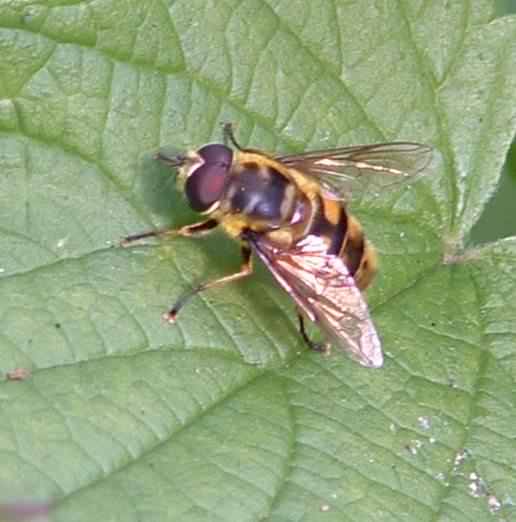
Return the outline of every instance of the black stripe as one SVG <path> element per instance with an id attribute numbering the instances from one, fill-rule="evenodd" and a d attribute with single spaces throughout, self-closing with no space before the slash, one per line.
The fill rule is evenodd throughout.
<path id="1" fill-rule="evenodd" d="M 347 231 L 347 212 L 340 206 L 340 214 L 338 223 L 336 225 L 330 222 L 326 217 L 324 213 L 324 200 L 319 195 L 318 202 L 318 207 L 309 230 L 309 234 L 319 236 L 330 240 L 330 245 L 327 253 L 333 255 L 337 255 L 341 250 Z"/>
<path id="2" fill-rule="evenodd" d="M 329 254 L 337 255 L 340 251 L 347 233 L 347 229 L 348 223 L 347 213 L 344 208 L 340 207 L 340 215 L 339 220 L 333 231 L 330 247 L 328 251 Z"/>
<path id="3" fill-rule="evenodd" d="M 360 265 L 364 252 L 365 243 L 363 235 L 357 238 L 353 238 L 349 237 L 343 252 L 343 256 L 346 262 L 347 267 L 352 277 L 358 269 Z"/>

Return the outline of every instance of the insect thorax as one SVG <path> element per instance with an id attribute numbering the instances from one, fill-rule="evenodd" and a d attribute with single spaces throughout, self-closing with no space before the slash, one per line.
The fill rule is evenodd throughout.
<path id="1" fill-rule="evenodd" d="M 291 180 L 273 167 L 268 165 L 260 165 L 254 162 L 246 162 L 234 165 L 220 205 L 220 210 L 225 213 L 234 214 L 242 214 L 253 220 L 269 224 L 274 228 L 288 223 L 295 209 L 298 190 Z"/>

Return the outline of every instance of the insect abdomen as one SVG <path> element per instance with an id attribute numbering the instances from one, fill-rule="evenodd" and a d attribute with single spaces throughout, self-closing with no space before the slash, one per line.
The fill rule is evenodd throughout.
<path id="1" fill-rule="evenodd" d="M 314 204 L 317 205 L 317 209 L 312 218 L 307 234 L 323 237 L 328 245 L 328 254 L 338 255 L 342 248 L 347 233 L 348 223 L 348 215 L 339 201 L 327 199 L 319 196 Z"/>
<path id="2" fill-rule="evenodd" d="M 360 224 L 352 215 L 348 215 L 348 229 L 346 239 L 340 254 L 354 278 L 358 288 L 362 290 L 369 286 L 377 271 L 377 257 L 375 249 L 365 237 Z"/>
<path id="3" fill-rule="evenodd" d="M 365 238 L 360 223 L 350 214 L 346 210 L 342 203 L 338 200 L 323 197 L 319 197 L 317 202 L 319 207 L 312 220 L 306 235 L 311 234 L 325 238 L 328 245 L 328 253 L 342 257 L 350 273 L 354 278 L 358 287 L 363 290 L 368 286 L 374 277 L 377 267 L 377 263 L 375 250 Z"/>

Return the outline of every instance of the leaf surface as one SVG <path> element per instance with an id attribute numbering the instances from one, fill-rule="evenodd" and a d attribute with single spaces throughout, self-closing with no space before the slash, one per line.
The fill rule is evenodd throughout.
<path id="1" fill-rule="evenodd" d="M 15 0 L 0 7 L 0 372 L 27 367 L 33 374 L 23 381 L 0 381 L 0 502 L 27 499 L 52 502 L 53 520 L 314 521 L 485 521 L 514 519 L 516 487 L 516 329 L 516 240 L 509 238 L 478 248 L 468 242 L 469 233 L 498 183 L 501 167 L 516 127 L 516 17 L 493 18 L 492 2 L 326 2 L 319 5 L 301 1 L 177 1 L 170 3 L 119 1 L 29 3 Z M 238 246 L 218 233 L 202 241 L 176 240 L 121 249 L 118 238 L 156 226 L 185 224 L 194 220 L 167 170 L 153 161 L 153 152 L 164 144 L 182 149 L 220 139 L 222 121 L 236 121 L 239 141 L 268 150 L 292 151 L 380 141 L 409 140 L 434 145 L 437 157 L 428 176 L 413 186 L 383 194 L 362 194 L 350 206 L 381 254 L 381 273 L 367 296 L 386 351 L 386 365 L 380 370 L 366 370 L 338 353 L 328 357 L 308 352 L 298 336 L 292 304 L 261 266 L 251 280 L 198 296 L 184 309 L 175 326 L 164 325 L 159 318 L 180 294 L 199 281 L 238 269 Z"/>

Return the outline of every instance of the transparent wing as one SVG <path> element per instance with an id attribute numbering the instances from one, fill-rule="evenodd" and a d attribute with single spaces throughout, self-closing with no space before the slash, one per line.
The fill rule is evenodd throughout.
<path id="1" fill-rule="evenodd" d="M 312 151 L 291 155 L 281 155 L 274 157 L 281 163 L 315 177 L 329 190 L 339 196 L 349 197 L 354 191 L 381 190 L 412 181 L 425 171 L 432 159 L 433 149 L 429 146 L 408 142 L 395 142 L 346 147 L 328 150 Z"/>
<path id="2" fill-rule="evenodd" d="M 342 259 L 326 253 L 327 248 L 321 238 L 310 235 L 303 239 L 295 248 L 285 251 L 277 249 L 257 234 L 248 238 L 253 249 L 266 265 L 280 284 L 290 295 L 302 311 L 312 320 L 318 324 L 335 346 L 346 351 L 361 364 L 368 367 L 380 367 L 383 363 L 383 358 L 380 341 L 373 323 L 370 317 L 367 305 Z"/>

